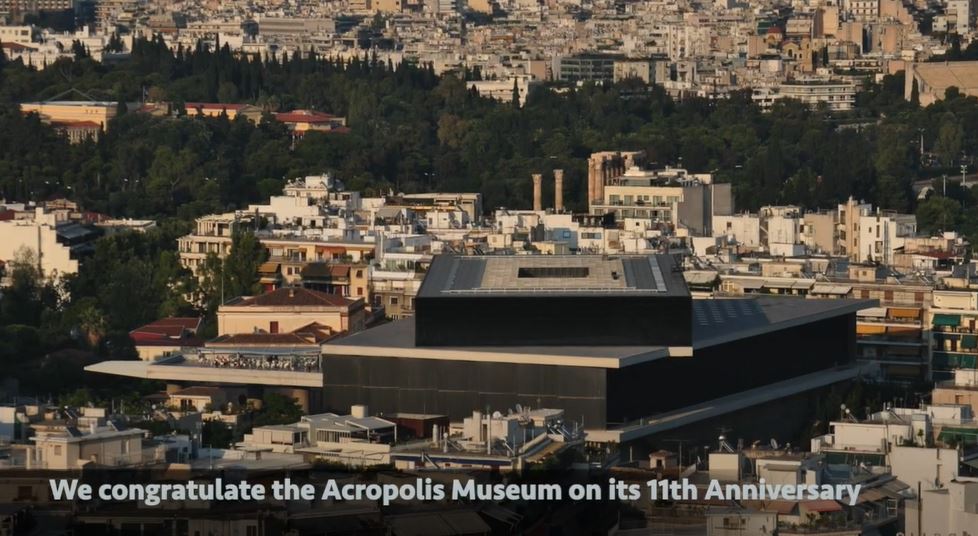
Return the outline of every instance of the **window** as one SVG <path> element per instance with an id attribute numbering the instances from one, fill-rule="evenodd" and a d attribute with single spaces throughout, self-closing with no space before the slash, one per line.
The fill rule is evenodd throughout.
<path id="1" fill-rule="evenodd" d="M 356 295 L 358 296 L 362 296 L 364 295 L 363 288 L 361 287 L 357 287 L 356 290 Z"/>
<path id="2" fill-rule="evenodd" d="M 270 321 L 269 326 L 269 332 L 273 334 L 275 334 L 279 332 L 279 322 L 277 321 Z"/>
<path id="3" fill-rule="evenodd" d="M 389 300 L 389 304 L 392 305 L 396 305 L 400 302 L 399 301 L 397 296 L 390 296 Z"/>
<path id="4" fill-rule="evenodd" d="M 587 278 L 590 270 L 586 267 L 522 267 L 518 269 L 517 278 Z"/>
<path id="5" fill-rule="evenodd" d="M 54 448 L 54 455 L 58 456 L 62 455 L 62 446 L 59 445 L 55 445 Z"/>

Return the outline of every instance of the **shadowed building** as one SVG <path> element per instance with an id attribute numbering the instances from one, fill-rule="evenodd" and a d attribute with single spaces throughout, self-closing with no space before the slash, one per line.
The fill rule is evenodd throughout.
<path id="1" fill-rule="evenodd" d="M 693 300 L 671 256 L 561 256 L 461 257 L 445 255 L 436 257 L 419 292 L 415 317 L 385 325 L 324 345 L 325 403 L 329 409 L 362 402 L 381 412 L 437 412 L 459 420 L 475 408 L 550 407 L 563 408 L 568 419 L 598 430 L 670 411 L 787 382 L 771 393 L 786 395 L 854 377 L 855 369 L 847 366 L 855 354 L 855 312 L 870 302 L 853 300 L 753 299 Z"/>

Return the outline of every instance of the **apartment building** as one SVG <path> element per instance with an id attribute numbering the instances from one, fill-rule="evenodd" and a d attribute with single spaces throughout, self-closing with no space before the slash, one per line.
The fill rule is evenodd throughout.
<path id="1" fill-rule="evenodd" d="M 928 282 L 909 278 L 903 279 L 889 279 L 886 270 L 876 266 L 852 264 L 848 269 L 848 277 L 842 282 L 850 288 L 849 297 L 878 300 L 879 307 L 865 309 L 857 313 L 857 356 L 863 362 L 873 366 L 872 373 L 885 381 L 896 382 L 912 382 L 928 379 L 930 372 L 929 328 L 926 319 L 927 309 L 931 303 L 933 286 Z"/>
<path id="2" fill-rule="evenodd" d="M 938 381 L 951 380 L 958 369 L 971 370 L 978 368 L 978 293 L 972 291 L 954 290 L 933 290 L 933 304 L 926 317 L 931 336 L 932 363 L 932 380 Z"/>
<path id="3" fill-rule="evenodd" d="M 959 477 L 947 483 L 945 488 L 924 491 L 918 500 L 908 500 L 906 506 L 905 535 L 910 536 L 923 536 L 927 534 L 965 534 L 978 525 L 978 510 L 975 506 L 978 502 L 978 479 L 973 478 Z"/>
<path id="4" fill-rule="evenodd" d="M 0 261 L 8 263 L 12 261 L 28 259 L 34 262 L 41 274 L 45 277 L 55 279 L 65 275 L 77 273 L 80 258 L 92 250 L 91 242 L 100 234 L 96 231 L 77 222 L 69 221 L 61 214 L 38 207 L 32 211 L 22 211 L 19 216 L 12 211 L 4 212 L 9 219 L 0 219 Z"/>
<path id="5" fill-rule="evenodd" d="M 478 222 L 482 220 L 484 213 L 482 194 L 478 193 L 433 192 L 429 193 L 399 194 L 384 199 L 384 206 L 391 208 L 409 208 L 423 218 L 427 212 L 449 209 L 459 209 L 465 212 L 470 222 Z"/>
<path id="6" fill-rule="evenodd" d="M 555 56 L 553 69 L 556 79 L 565 82 L 610 82 L 614 80 L 614 68 L 615 62 L 624 59 L 620 56 L 593 54 L 583 54 L 571 56 Z"/>
<path id="7" fill-rule="evenodd" d="M 970 406 L 972 415 L 978 415 L 978 369 L 962 369 L 953 370 L 953 379 L 937 382 L 932 392 L 932 403 L 937 404 L 965 406 Z"/>
<path id="8" fill-rule="evenodd" d="M 673 228 L 682 227 L 697 235 L 707 234 L 715 224 L 714 215 L 730 215 L 733 210 L 732 191 L 729 184 L 714 184 L 712 173 L 693 174 L 682 168 L 643 169 L 644 153 L 603 152 L 590 155 L 588 180 L 589 214 L 599 216 L 613 214 L 617 222 L 632 218 L 645 220 Z"/>
<path id="9" fill-rule="evenodd" d="M 5 43 L 13 43 L 21 45 L 28 45 L 34 42 L 34 35 L 38 30 L 32 25 L 24 25 L 22 26 L 0 26 L 0 42 Z M 0 6 L 4 3 L 0 1 Z M 0 10 L 2 13 L 2 6 Z"/>
<path id="10" fill-rule="evenodd" d="M 884 213 L 878 212 L 874 215 L 861 216 L 859 224 L 859 261 L 877 262 L 886 265 L 894 264 L 896 252 L 903 248 L 907 239 L 915 236 L 917 231 L 916 216 L 909 214 Z"/>
<path id="11" fill-rule="evenodd" d="M 850 197 L 845 204 L 838 205 L 836 210 L 837 216 L 837 246 L 834 253 L 848 257 L 851 261 L 860 262 L 866 259 L 861 256 L 860 242 L 860 225 L 862 217 L 870 215 L 873 209 L 872 204 L 857 202 L 854 198 Z"/>
<path id="12" fill-rule="evenodd" d="M 300 421 L 292 424 L 255 427 L 236 447 L 243 449 L 262 449 L 279 453 L 302 453 L 317 459 L 361 467 L 391 463 L 392 444 L 397 441 L 397 427 L 395 422 L 369 415 L 367 406 L 353 405 L 349 415 L 326 413 L 303 416 Z"/>
<path id="13" fill-rule="evenodd" d="M 832 111 L 848 111 L 854 108 L 857 89 L 854 83 L 820 80 L 785 81 L 775 86 L 753 88 L 752 100 L 763 109 L 768 109 L 778 101 L 784 99 L 790 99 L 798 101 L 812 108 L 823 106 Z"/>
<path id="14" fill-rule="evenodd" d="M 415 309 L 415 300 L 426 272 L 432 261 L 432 254 L 427 250 L 414 251 L 410 248 L 393 248 L 383 252 L 375 265 L 371 267 L 370 275 L 372 304 L 375 309 L 383 309 L 386 318 L 397 319 L 413 316 Z"/>
<path id="15" fill-rule="evenodd" d="M 479 95 L 499 101 L 508 103 L 513 101 L 514 97 L 517 99 L 520 107 L 525 106 L 528 95 L 533 88 L 541 86 L 542 82 L 536 80 L 530 75 L 521 75 L 499 80 L 488 80 L 468 81 L 467 85 L 470 90 L 475 90 Z"/>
<path id="16" fill-rule="evenodd" d="M 140 465 L 144 459 L 142 445 L 144 430 L 118 426 L 106 418 L 106 411 L 101 408 L 82 408 L 79 413 L 67 410 L 59 411 L 60 415 L 54 415 L 30 425 L 35 433 L 30 439 L 34 445 L 28 453 L 27 467 L 52 470 L 79 470 L 86 466 L 111 467 Z"/>
<path id="17" fill-rule="evenodd" d="M 350 262 L 363 262 L 373 257 L 375 244 L 368 242 L 330 238 L 331 230 L 317 227 L 318 234 L 291 232 L 287 229 L 279 231 L 263 229 L 255 234 L 269 253 L 271 260 L 285 260 L 307 262 L 339 261 Z M 254 228 L 254 215 L 242 212 L 203 216 L 195 221 L 195 231 L 178 239 L 178 249 L 182 266 L 198 273 L 208 256 L 212 254 L 222 259 L 229 254 L 232 242 L 233 229 L 237 226 Z M 299 275 L 301 268 L 293 266 L 293 273 L 283 275 Z"/>
<path id="18" fill-rule="evenodd" d="M 926 378 L 928 363 L 928 351 L 923 323 L 924 307 L 902 306 L 889 306 L 864 309 L 857 313 L 857 358 L 878 367 L 877 374 L 884 380 L 893 382 L 906 381 L 919 381 Z"/>

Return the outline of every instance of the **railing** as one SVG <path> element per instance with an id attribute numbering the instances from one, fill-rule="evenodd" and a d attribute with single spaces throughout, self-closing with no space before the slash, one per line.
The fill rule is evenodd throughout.
<path id="1" fill-rule="evenodd" d="M 286 354 L 267 352 L 251 351 L 229 352 L 201 352 L 193 354 L 184 354 L 184 361 L 187 365 L 215 368 L 222 368 L 248 370 L 263 370 L 289 372 L 321 372 L 321 357 L 317 351 L 313 354 Z"/>

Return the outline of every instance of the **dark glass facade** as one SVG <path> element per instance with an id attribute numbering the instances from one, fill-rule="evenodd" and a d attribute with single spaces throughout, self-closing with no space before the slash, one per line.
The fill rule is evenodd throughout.
<path id="1" fill-rule="evenodd" d="M 324 409 L 343 412 L 353 404 L 367 404 L 374 413 L 413 412 L 445 414 L 457 421 L 475 410 L 505 411 L 516 406 L 561 408 L 569 420 L 582 421 L 586 427 L 601 427 L 683 407 L 848 363 L 855 354 L 855 313 L 849 313 L 696 350 L 693 357 L 664 358 L 619 369 L 414 358 L 329 356 L 325 360 Z M 442 329 L 447 331 L 473 322 L 467 317 Z M 563 337 L 577 337 L 572 328 L 564 328 Z M 485 326 L 486 333 L 502 333 Z M 583 335 L 594 338 L 594 329 Z M 600 317 L 599 313 L 589 309 L 589 314 Z"/>
<path id="2" fill-rule="evenodd" d="M 692 337 L 692 301 L 688 296 L 671 296 L 663 297 L 596 295 L 594 296 L 514 297 L 484 296 L 416 299 L 416 340 L 418 346 L 608 346 L 617 345 L 640 346 L 690 346 Z"/>

